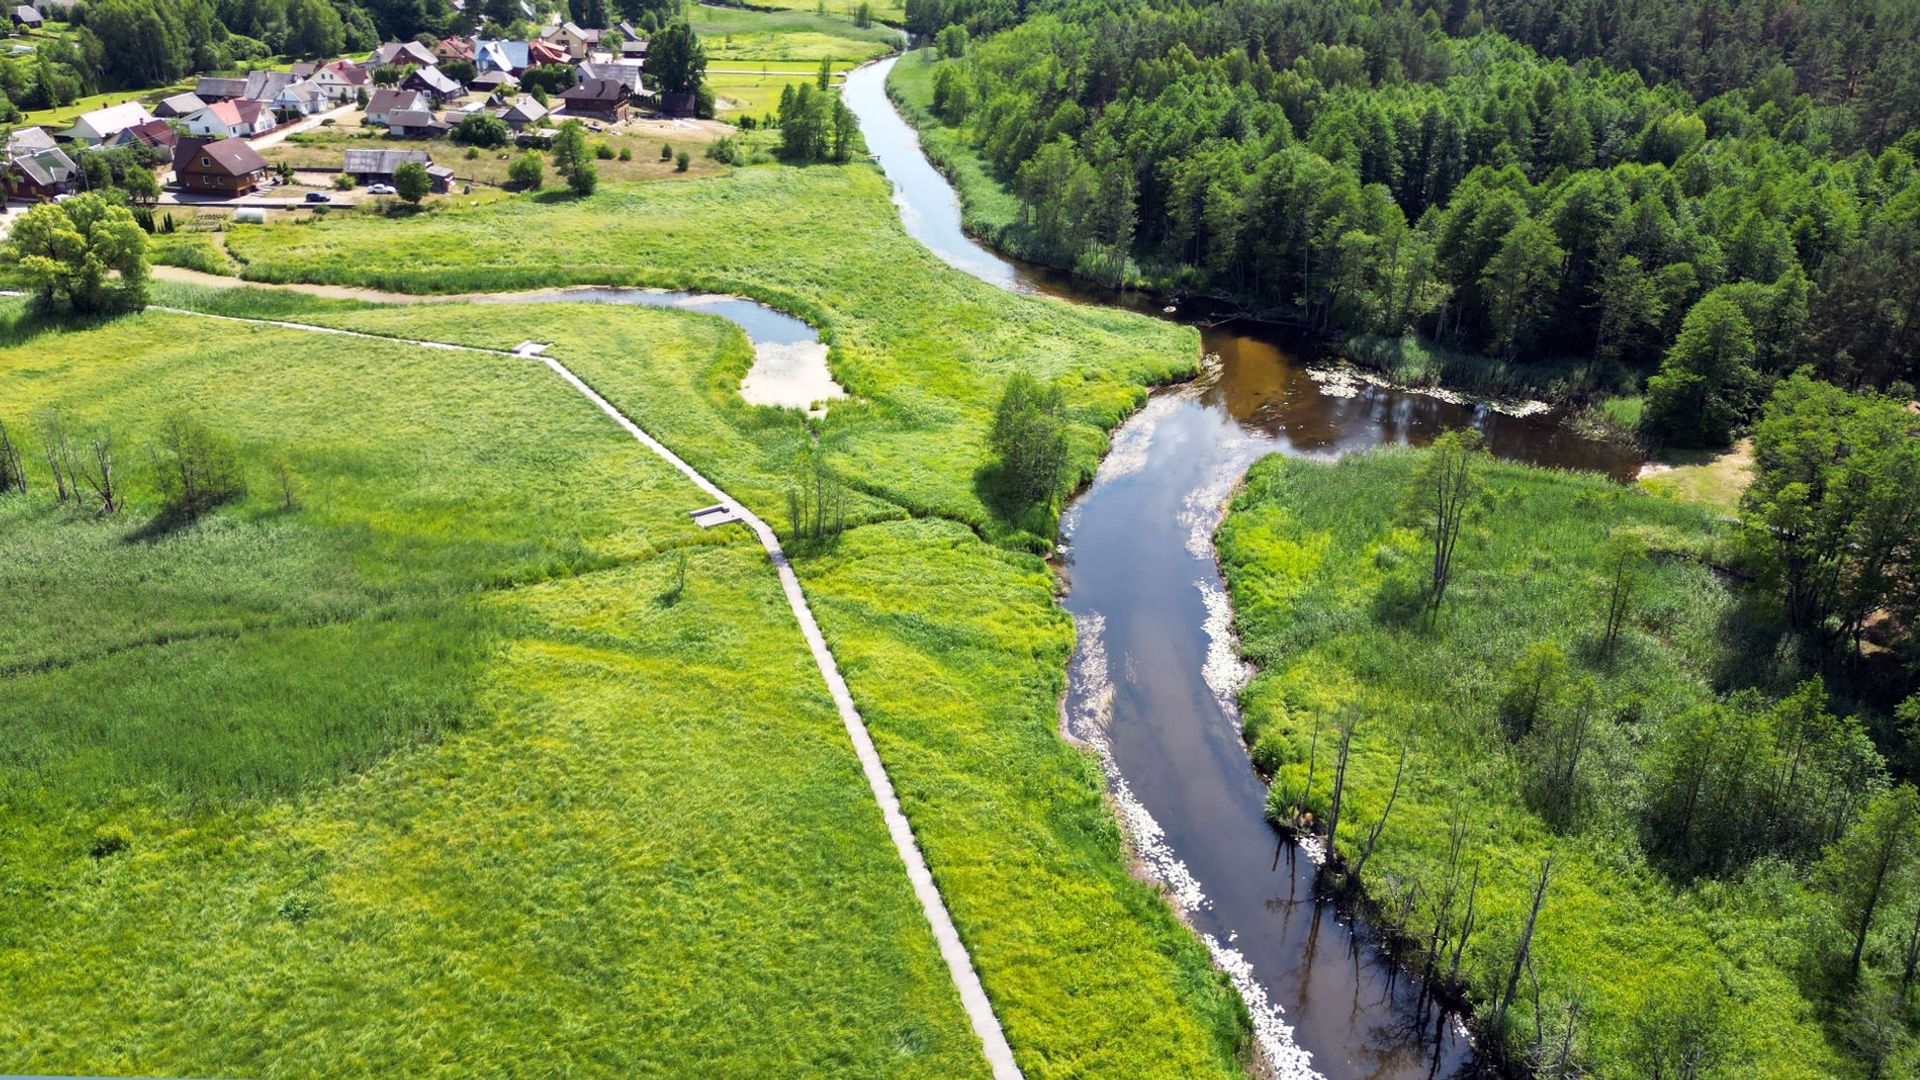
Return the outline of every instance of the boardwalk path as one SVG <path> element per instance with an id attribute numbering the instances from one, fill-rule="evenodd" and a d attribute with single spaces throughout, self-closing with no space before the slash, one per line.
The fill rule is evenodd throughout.
<path id="1" fill-rule="evenodd" d="M 157 306 L 153 310 L 208 319 L 411 344 L 420 347 L 515 357 L 543 364 L 648 449 L 667 462 L 754 532 L 776 569 L 789 604 L 836 705 L 899 856 L 905 864 L 911 885 L 928 921 L 963 1006 L 997 1080 L 1016 1080 L 1022 1075 L 987 996 L 924 859 L 875 746 L 815 620 L 798 578 L 773 531 L 765 522 L 640 427 L 554 357 L 543 355 L 544 346 L 529 342 L 514 349 L 495 349 L 373 334 L 288 321 L 225 316 Z M 193 275 L 196 283 L 206 282 L 206 275 Z M 416 302 L 422 298 L 395 297 Z M 281 286 L 298 292 L 299 286 Z"/>

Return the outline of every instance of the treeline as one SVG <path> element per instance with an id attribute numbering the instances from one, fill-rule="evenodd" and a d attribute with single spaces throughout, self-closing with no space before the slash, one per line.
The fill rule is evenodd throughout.
<path id="1" fill-rule="evenodd" d="M 1772 380 L 1804 363 L 1845 384 L 1882 386 L 1920 376 L 1920 206 L 1911 136 L 1899 146 L 1835 156 L 1846 129 L 1844 111 L 1769 82 L 1697 103 L 1677 87 L 1649 87 L 1636 73 L 1546 59 L 1495 33 L 1450 39 L 1433 13 L 1308 5 L 1298 0 L 1233 0 L 1204 8 L 1036 18 L 980 42 L 936 73 L 935 113 L 968 131 L 1021 198 L 1027 252 L 1110 283 L 1129 278 L 1230 293 L 1262 307 L 1288 309 L 1318 328 L 1392 336 L 1416 331 L 1451 347 L 1513 362 L 1549 355 L 1601 357 L 1601 379 L 1622 386 L 1664 361 L 1698 378 L 1674 404 L 1710 398 L 1739 420 L 1751 415 Z M 1710 443 L 1721 431 L 1674 429 L 1669 438 Z"/>

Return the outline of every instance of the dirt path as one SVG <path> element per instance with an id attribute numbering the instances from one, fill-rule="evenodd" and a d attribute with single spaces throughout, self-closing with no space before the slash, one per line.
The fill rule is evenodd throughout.
<path id="1" fill-rule="evenodd" d="M 509 356 L 541 363 L 589 400 L 629 435 L 669 464 L 756 535 L 775 568 L 790 607 L 837 708 L 861 766 L 956 989 L 996 1080 L 1020 1080 L 1022 1073 L 928 867 L 869 732 L 815 620 L 800 583 L 772 528 L 629 418 L 554 357 L 543 355 L 546 347 L 529 341 L 509 350 L 386 336 L 289 321 L 215 315 L 156 305 L 155 310 L 199 318 L 410 344 L 425 348 Z M 460 299 L 456 297 L 404 297 L 375 291 L 324 286 L 272 286 L 322 296 L 360 299 L 393 296 L 402 302 Z M 233 286 L 238 280 L 157 266 L 155 276 L 170 280 Z"/>

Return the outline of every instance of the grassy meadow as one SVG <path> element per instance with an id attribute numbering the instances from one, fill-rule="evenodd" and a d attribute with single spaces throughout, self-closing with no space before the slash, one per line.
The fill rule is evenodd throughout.
<path id="1" fill-rule="evenodd" d="M 1217 537 L 1244 652 L 1260 671 L 1241 696 L 1255 759 L 1274 773 L 1275 801 L 1305 791 L 1318 723 L 1317 770 L 1305 803 L 1326 819 L 1340 714 L 1358 710 L 1339 845 L 1351 862 L 1387 803 L 1402 745 L 1411 747 L 1405 781 L 1364 876 L 1369 894 L 1389 909 L 1416 884 L 1427 898 L 1444 889 L 1451 823 L 1465 828 L 1464 864 L 1478 864 L 1480 929 L 1468 946 L 1463 971 L 1477 1002 L 1495 1000 L 1505 983 L 1538 868 L 1549 852 L 1557 859 L 1533 946 L 1545 1029 L 1552 1033 L 1575 997 L 1581 1004 L 1576 1045 L 1601 1076 L 1648 1076 L 1649 1049 L 1694 1018 L 1715 1016 L 1712 1076 L 1834 1076 L 1842 1067 L 1797 979 L 1818 935 L 1813 904 L 1791 868 L 1763 859 L 1735 877 L 1687 884 L 1647 864 L 1635 840 L 1641 759 L 1669 717 L 1712 699 L 1752 667 L 1735 652 L 1746 644 L 1739 600 L 1710 566 L 1721 544 L 1711 509 L 1643 494 L 1598 477 L 1503 464 L 1486 466 L 1486 508 L 1466 527 L 1444 607 L 1433 621 L 1406 612 L 1431 556 L 1401 507 L 1422 451 L 1381 451 L 1328 464 L 1272 457 L 1254 466 Z M 1499 704 L 1520 658 L 1541 642 L 1559 646 L 1573 675 L 1594 680 L 1601 716 L 1588 757 L 1593 787 L 1576 828 L 1557 832 L 1528 806 L 1525 768 L 1501 727 Z M 1613 663 L 1596 651 L 1604 621 L 1605 539 L 1620 530 L 1641 535 L 1655 555 Z M 1531 1036 L 1536 1018 L 1524 976 L 1512 1025 Z"/>
<path id="2" fill-rule="evenodd" d="M 603 282 L 681 286 L 746 294 L 804 316 L 822 330 L 836 377 L 853 395 L 813 425 L 830 463 L 854 492 L 849 533 L 795 561 L 1001 1020 L 1028 1076 L 1235 1074 L 1246 1024 L 1238 999 L 1152 889 L 1130 876 L 1096 763 L 1058 739 L 1056 710 L 1073 633 L 1054 602 L 1038 524 L 1007 520 L 980 487 L 985 428 L 1002 381 L 1016 369 L 1062 379 L 1069 386 L 1076 468 L 1091 469 L 1109 428 L 1141 399 L 1144 385 L 1191 371 L 1198 348 L 1193 331 L 1122 313 L 1009 295 L 949 269 L 903 234 L 883 177 L 863 163 L 847 167 L 736 169 L 714 179 L 605 185 L 589 200 L 543 195 L 436 209 L 402 221 L 341 214 L 311 224 L 232 228 L 227 248 L 249 280 L 363 285 L 418 294 Z M 533 337 L 680 454 L 780 526 L 793 459 L 808 437 L 795 414 L 746 406 L 735 391 L 751 351 L 735 327 L 705 315 L 599 305 L 372 305 L 245 289 L 155 284 L 159 303 L 504 348 Z M 915 1061 L 949 1062 L 946 1019 L 908 1009 L 886 1034 Z M 582 701 L 578 722 L 679 715 L 646 684 L 624 705 Z M 722 649 L 701 660 L 741 668 L 754 693 L 713 692 L 748 709 L 792 695 Z M 537 679 L 516 675 L 481 701 L 517 700 L 528 680 L 572 700 L 564 666 Z M 721 635 L 749 650 L 786 624 L 770 616 Z M 718 774 L 691 812 L 755 782 Z M 790 911 L 836 911 L 831 898 L 788 895 Z M 503 729 L 497 716 L 464 726 L 447 744 Z M 746 831 L 784 850 L 801 849 L 779 826 Z M 740 767 L 764 767 L 758 736 L 738 745 Z M 345 782 L 354 789 L 406 759 L 396 755 Z M 844 1042 L 857 1043 L 877 1029 L 861 1018 L 847 1021 Z M 848 1050 L 847 1072 L 893 1074 Z M 595 608 L 592 641 L 621 621 Z M 787 1053 L 811 1049 L 818 1041 L 782 1034 Z M 683 867 L 671 836 L 650 849 Z M 667 799 L 684 786 L 660 782 L 647 790 Z M 717 882 L 757 894 L 741 873 Z M 653 641 L 629 650 L 651 663 Z M 658 589 L 631 599 L 644 611 Z M 658 572 L 669 554 L 639 564 Z"/>
<path id="3" fill-rule="evenodd" d="M 75 435 L 112 428 L 130 507 L 107 520 L 54 505 L 39 470 L 34 493 L 0 501 L 0 867 L 11 901 L 0 907 L 0 1068 L 20 1072 L 276 1075 L 496 1072 L 524 1066 L 628 1075 L 746 1074 L 980 1075 L 981 1056 L 828 698 L 760 550 L 740 529 L 701 533 L 684 514 L 707 499 L 542 368 L 519 360 L 148 313 L 89 327 L 51 327 L 21 317 L 17 303 L 4 311 L 0 410 L 16 432 L 56 407 Z M 252 494 L 191 528 L 156 527 L 143 450 L 159 417 L 185 407 L 236 442 Z M 670 312 L 627 312 L 629 339 L 661 363 L 716 363 L 713 328 Z M 261 315 L 353 307 L 272 296 L 243 305 Z M 286 460 L 297 478 L 297 508 L 288 511 L 272 463 Z"/>
<path id="4" fill-rule="evenodd" d="M 810 3 L 802 10 L 753 10 L 704 4 L 694 7 L 689 24 L 700 37 L 712 69 L 726 69 L 752 65 L 749 61 L 808 61 L 816 67 L 821 59 L 858 62 L 883 56 L 897 48 L 904 41 L 901 31 L 878 23 L 865 29 L 854 25 L 851 12 L 839 13 L 845 0 L 831 0 L 827 13 L 818 13 Z M 888 17 L 882 5 L 876 5 L 875 17 Z M 894 18 L 904 18 L 896 5 Z"/>

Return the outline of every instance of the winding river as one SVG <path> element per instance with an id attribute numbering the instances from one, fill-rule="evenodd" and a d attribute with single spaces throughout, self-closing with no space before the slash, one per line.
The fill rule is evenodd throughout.
<path id="1" fill-rule="evenodd" d="M 1070 733 L 1100 750 L 1116 804 L 1145 863 L 1235 983 L 1250 1008 L 1261 1047 L 1279 1077 L 1445 1077 L 1471 1070 L 1475 1054 L 1458 1021 L 1427 1002 L 1417 979 L 1397 971 L 1362 924 L 1317 894 L 1314 851 L 1284 841 L 1264 819 L 1265 789 L 1241 741 L 1235 698 L 1245 676 L 1231 633 L 1231 614 L 1211 540 L 1234 485 L 1253 461 L 1273 452 L 1324 458 L 1386 444 L 1422 444 L 1450 427 L 1474 425 L 1495 454 L 1516 460 L 1630 476 L 1639 461 L 1621 450 L 1576 435 L 1548 415 L 1517 416 L 1462 402 L 1314 372 L 1304 361 L 1312 346 L 1281 328 L 1202 311 L 1164 312 L 1138 297 L 1085 293 L 1058 275 L 999 256 L 964 234 L 956 193 L 926 158 L 884 91 L 892 58 L 850 72 L 843 98 L 859 119 L 868 146 L 891 181 L 906 230 L 949 264 L 1005 289 L 1045 293 L 1078 303 L 1113 303 L 1198 325 L 1209 362 L 1199 380 L 1160 391 L 1117 431 L 1096 479 L 1065 514 L 1060 563 L 1079 638 L 1064 709 Z"/>

